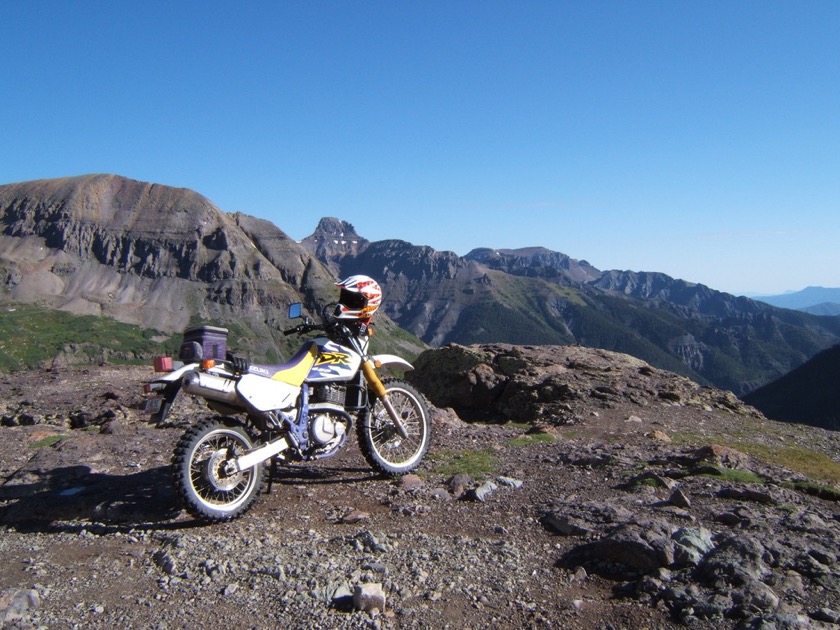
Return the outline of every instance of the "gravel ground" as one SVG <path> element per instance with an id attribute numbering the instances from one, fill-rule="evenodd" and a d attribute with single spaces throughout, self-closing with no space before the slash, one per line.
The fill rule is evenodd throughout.
<path id="1" fill-rule="evenodd" d="M 169 482 L 168 460 L 182 428 L 202 411 L 185 400 L 170 427 L 152 427 L 142 417 L 140 390 L 149 368 L 105 367 L 4 376 L 0 452 L 0 551 L 5 563 L 0 579 L 0 618 L 8 628 L 193 628 L 212 623 L 251 628 L 514 628 L 537 627 L 588 628 L 757 627 L 762 618 L 779 627 L 828 627 L 840 620 L 840 581 L 835 571 L 840 515 L 838 503 L 765 484 L 736 484 L 705 476 L 680 477 L 700 448 L 723 436 L 811 447 L 837 459 L 838 438 L 833 434 L 714 410 L 703 410 L 664 403 L 642 407 L 593 400 L 584 422 L 535 434 L 517 425 L 467 425 L 438 410 L 430 457 L 418 474 L 395 480 L 372 473 L 353 443 L 335 458 L 281 469 L 252 511 L 232 523 L 205 525 L 182 513 Z M 688 566 L 671 558 L 655 567 L 630 566 L 634 542 L 617 537 L 622 526 L 649 533 L 664 528 L 709 532 L 709 546 Z M 745 547 L 726 565 L 720 558 L 732 537 L 762 546 L 754 573 L 733 577 L 750 552 Z M 491 472 L 456 478 L 443 465 L 462 462 L 476 452 L 493 459 Z M 777 480 L 797 478 L 795 473 L 743 456 L 741 467 Z M 600 557 L 605 541 L 617 544 L 613 564 Z M 644 473 L 668 483 L 627 484 Z M 692 442 L 667 441 L 668 435 L 693 435 Z M 674 478 L 687 503 L 674 499 Z M 580 531 L 556 526 L 558 522 L 582 525 Z M 648 548 L 660 545 L 648 535 Z"/>

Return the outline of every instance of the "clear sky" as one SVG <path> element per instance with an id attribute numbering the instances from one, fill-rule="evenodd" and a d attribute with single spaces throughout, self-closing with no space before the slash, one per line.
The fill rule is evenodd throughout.
<path id="1" fill-rule="evenodd" d="M 270 220 L 296 240 L 311 234 L 322 216 L 342 217 L 370 240 L 393 238 L 463 254 L 476 247 L 511 248 L 542 245 L 604 269 L 657 271 L 732 293 L 775 294 L 812 285 L 840 287 L 840 1 L 735 1 L 320 0 L 256 1 L 0 0 L 0 184 L 97 172 L 198 190 L 226 212 L 239 211 Z"/>

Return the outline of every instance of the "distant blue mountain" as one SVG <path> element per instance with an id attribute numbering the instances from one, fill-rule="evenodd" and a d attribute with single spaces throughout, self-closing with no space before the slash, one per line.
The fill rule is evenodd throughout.
<path id="1" fill-rule="evenodd" d="M 804 308 L 798 309 L 813 315 L 824 316 L 836 316 L 840 315 L 840 304 L 836 303 L 827 302 Z"/>
<path id="2" fill-rule="evenodd" d="M 818 315 L 840 315 L 840 288 L 808 287 L 800 291 L 772 296 L 760 296 L 751 298 L 778 307 L 799 310 Z"/>

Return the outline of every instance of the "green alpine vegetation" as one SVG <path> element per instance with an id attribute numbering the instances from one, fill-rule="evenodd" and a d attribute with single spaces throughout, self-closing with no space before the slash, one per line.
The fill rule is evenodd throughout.
<path id="1" fill-rule="evenodd" d="M 154 356 L 172 351 L 180 342 L 180 335 L 166 336 L 158 332 L 119 322 L 113 319 L 89 315 L 79 316 L 65 312 L 26 305 L 4 306 L 0 313 L 0 371 L 20 371 L 49 365 L 58 358 L 72 364 L 85 364 L 104 362 L 128 364 L 145 362 Z"/>

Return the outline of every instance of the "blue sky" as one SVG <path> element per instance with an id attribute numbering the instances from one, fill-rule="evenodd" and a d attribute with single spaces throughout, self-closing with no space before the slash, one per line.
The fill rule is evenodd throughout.
<path id="1" fill-rule="evenodd" d="M 226 212 L 239 211 L 270 220 L 296 240 L 309 235 L 324 215 L 346 219 L 368 240 L 394 238 L 464 254 L 476 247 L 511 248 L 540 245 L 585 260 L 600 269 L 658 271 L 724 291 L 772 294 L 813 285 L 840 287 L 840 1 L 788 1 L 405 1 L 169 2 L 0 0 L 0 183 L 95 173 L 110 173 L 199 191 Z"/>

